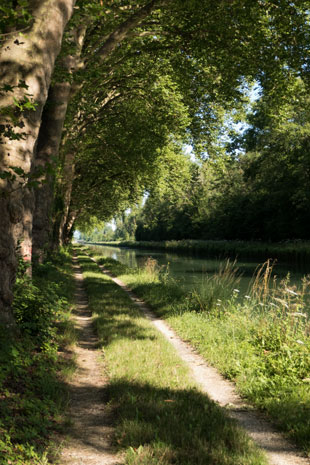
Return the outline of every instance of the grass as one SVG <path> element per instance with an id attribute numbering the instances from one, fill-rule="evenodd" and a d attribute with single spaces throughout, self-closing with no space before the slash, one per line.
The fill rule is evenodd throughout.
<path id="1" fill-rule="evenodd" d="M 270 258 L 286 263 L 292 263 L 299 267 L 309 269 L 310 249 L 310 242 L 297 240 L 295 241 L 288 241 L 277 243 L 253 241 L 208 240 L 178 240 L 157 242 L 155 241 L 122 241 L 102 242 L 96 243 L 102 245 L 109 245 L 122 247 L 174 251 L 180 253 L 203 256 L 211 258 L 224 258 L 228 257 L 249 260 L 264 261 Z"/>
<path id="2" fill-rule="evenodd" d="M 107 259 L 97 256 L 97 260 L 130 286 L 136 293 L 150 304 L 158 315 L 167 320 L 183 339 L 188 341 L 211 363 L 224 375 L 235 382 L 240 393 L 258 407 L 264 410 L 283 431 L 310 457 L 310 332 L 309 309 L 309 278 L 305 278 L 299 289 L 290 285 L 289 277 L 276 286 L 270 280 L 272 266 L 269 261 L 258 273 L 249 294 L 240 299 L 238 293 L 238 280 L 232 267 L 222 270 L 221 275 L 208 278 L 205 283 L 205 290 L 203 294 L 194 291 L 187 293 L 181 290 L 178 285 L 156 271 L 156 264 L 152 264 L 151 270 L 146 266 L 144 270 L 131 269 L 111 259 Z M 227 294 L 227 287 L 233 290 Z"/>
<path id="3" fill-rule="evenodd" d="M 108 403 L 114 412 L 116 427 L 115 443 L 119 451 L 124 453 L 126 465 L 192 465 L 219 465 L 261 465 L 266 463 L 264 456 L 233 420 L 227 418 L 219 407 L 202 394 L 192 380 L 186 367 L 176 354 L 174 349 L 141 313 L 124 292 L 108 277 L 101 272 L 96 264 L 84 255 L 82 250 L 79 257 L 86 283 L 89 305 L 94 314 L 98 333 L 101 342 L 105 368 L 109 377 L 109 386 L 107 390 Z M 114 273 L 120 272 L 122 265 L 115 263 Z"/>
<path id="4" fill-rule="evenodd" d="M 72 277 L 71 258 L 68 253 L 63 252 L 52 260 L 34 270 L 33 282 L 20 271 L 15 288 L 14 310 L 17 323 L 17 334 L 8 334 L 5 328 L 0 327 L 0 465 L 44 465 L 56 461 L 58 450 L 55 434 L 61 431 L 64 419 L 63 412 L 67 402 L 67 394 L 63 381 L 66 376 L 73 371 L 73 362 L 68 352 L 68 345 L 74 343 L 75 335 L 69 316 L 73 300 L 74 283 Z"/>

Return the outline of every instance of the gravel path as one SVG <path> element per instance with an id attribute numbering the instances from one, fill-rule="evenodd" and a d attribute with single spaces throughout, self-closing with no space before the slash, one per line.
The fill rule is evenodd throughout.
<path id="1" fill-rule="evenodd" d="M 147 305 L 139 298 L 120 280 L 112 276 L 104 267 L 99 265 L 102 272 L 106 274 L 129 295 L 131 299 L 154 325 L 170 342 L 175 348 L 181 359 L 187 363 L 191 370 L 194 378 L 199 384 L 203 392 L 225 409 L 228 415 L 237 420 L 252 438 L 266 453 L 271 465 L 310 465 L 310 460 L 302 456 L 291 443 L 284 439 L 264 417 L 260 413 L 244 402 L 237 393 L 234 384 L 223 378 L 214 368 L 209 366 L 201 356 L 195 352 L 193 348 L 179 338 L 173 330 L 162 320 L 156 317 Z"/>

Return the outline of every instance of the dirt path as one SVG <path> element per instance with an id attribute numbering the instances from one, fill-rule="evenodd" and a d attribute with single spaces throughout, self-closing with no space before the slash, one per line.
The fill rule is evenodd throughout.
<path id="1" fill-rule="evenodd" d="M 99 265 L 102 272 L 110 276 L 112 280 L 124 290 L 146 316 L 155 326 L 170 342 L 174 346 L 180 357 L 183 360 L 188 364 L 196 381 L 200 384 L 201 390 L 226 410 L 229 416 L 237 420 L 252 438 L 267 454 L 270 464 L 275 465 L 310 465 L 310 460 L 304 457 L 287 441 L 273 427 L 269 422 L 265 420 L 261 414 L 248 405 L 239 397 L 233 384 L 225 379 L 213 368 L 209 366 L 202 357 L 195 352 L 193 348 L 181 340 L 169 326 L 162 320 L 158 319 L 146 304 L 140 299 L 120 280 L 112 276 L 104 267 Z"/>
<path id="2" fill-rule="evenodd" d="M 116 456 L 111 443 L 111 437 L 113 433 L 112 418 L 107 409 L 105 399 L 105 387 L 107 382 L 102 373 L 102 364 L 98 360 L 99 353 L 98 348 L 98 342 L 92 324 L 92 318 L 87 306 L 87 298 L 82 285 L 83 278 L 78 263 L 74 259 L 74 270 L 77 287 L 76 298 L 77 302 L 75 316 L 76 327 L 79 334 L 78 343 L 75 351 L 78 368 L 73 380 L 69 383 L 70 399 L 70 410 L 69 414 L 71 425 L 67 431 L 67 443 L 62 453 L 60 461 L 60 465 L 116 465 L 121 463 L 119 456 Z"/>
<path id="3" fill-rule="evenodd" d="M 77 285 L 77 303 L 75 316 L 76 326 L 79 333 L 79 340 L 75 351 L 78 368 L 74 378 L 69 384 L 71 397 L 70 410 L 71 425 L 67 431 L 68 442 L 62 453 L 60 461 L 60 465 L 118 465 L 122 463 L 121 457 L 116 455 L 111 443 L 111 438 L 113 434 L 113 420 L 106 406 L 105 389 L 107 382 L 102 373 L 102 363 L 98 361 L 98 341 L 92 326 L 92 320 L 82 282 L 83 278 L 78 263 L 74 259 L 74 268 Z M 156 317 L 145 303 L 140 299 L 120 280 L 111 276 L 107 270 L 100 266 L 101 270 L 112 278 L 114 282 L 124 290 L 159 331 L 167 338 L 190 368 L 196 381 L 200 384 L 201 390 L 225 409 L 229 415 L 239 421 L 244 428 L 260 447 L 265 450 L 271 465 L 310 465 L 310 460 L 302 457 L 260 414 L 244 403 L 237 394 L 233 384 L 222 378 L 214 368 L 208 366 L 206 362 L 187 344 L 182 341 L 166 323 Z"/>

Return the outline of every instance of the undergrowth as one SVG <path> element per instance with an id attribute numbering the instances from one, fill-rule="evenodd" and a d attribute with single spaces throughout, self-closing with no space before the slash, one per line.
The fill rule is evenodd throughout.
<path id="1" fill-rule="evenodd" d="M 185 292 L 174 282 L 168 278 L 162 279 L 160 271 L 153 262 L 151 273 L 147 266 L 143 269 L 131 269 L 110 259 L 105 259 L 97 254 L 96 259 L 120 278 L 152 306 L 158 315 L 166 319 L 182 338 L 188 341 L 211 363 L 215 366 L 228 378 L 235 382 L 240 393 L 255 405 L 264 410 L 283 431 L 291 438 L 310 456 L 310 340 L 309 297 L 310 279 L 306 276 L 298 288 L 290 283 L 289 276 L 278 284 L 271 279 L 272 264 L 269 260 L 258 270 L 247 295 L 240 297 L 238 287 L 238 277 L 232 265 L 228 266 L 219 273 L 206 279 L 204 291 Z"/>
<path id="2" fill-rule="evenodd" d="M 71 270 L 71 258 L 68 252 L 62 251 L 56 258 L 34 268 L 32 281 L 27 275 L 23 261 L 20 265 L 14 292 L 15 297 L 13 308 L 17 326 L 13 332 L 8 332 L 6 328 L 0 326 L 0 465 L 42 465 L 50 463 L 49 459 L 53 460 L 57 454 L 57 447 L 53 441 L 53 436 L 61 427 L 63 419 L 62 414 L 68 398 L 62 381 L 63 377 L 73 370 L 73 363 L 71 359 L 63 356 L 65 347 L 74 341 L 74 331 L 69 319 L 72 302 L 74 285 Z"/>

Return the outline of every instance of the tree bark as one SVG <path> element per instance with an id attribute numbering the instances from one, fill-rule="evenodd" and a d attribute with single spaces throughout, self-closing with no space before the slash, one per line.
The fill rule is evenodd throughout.
<path id="1" fill-rule="evenodd" d="M 14 179 L 0 179 L 0 285 L 0 315 L 0 319 L 12 320 L 9 308 L 12 302 L 12 290 L 17 266 L 16 247 L 20 242 L 20 251 L 25 260 L 31 261 L 32 251 L 32 217 L 34 200 L 32 191 L 23 185 L 31 170 L 35 145 L 37 140 L 41 121 L 42 111 L 46 100 L 56 57 L 60 50 L 64 28 L 72 13 L 75 0 L 30 0 L 29 3 L 34 19 L 31 27 L 23 37 L 14 32 L 4 43 L 0 51 L 0 78 L 1 86 L 10 85 L 12 90 L 0 93 L 0 127 L 2 131 L 2 136 L 0 150 L 0 170 L 6 174 L 12 173 L 12 168 L 20 170 Z M 5 110 L 9 107 L 14 108 L 13 97 L 18 101 L 25 101 L 25 96 L 36 103 L 35 111 L 31 110 L 23 110 L 19 116 L 18 126 L 16 128 Z M 13 129 L 17 137 L 5 132 L 5 128 Z M 28 87 L 27 91 L 18 85 L 24 81 Z"/>

